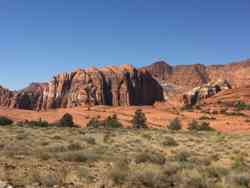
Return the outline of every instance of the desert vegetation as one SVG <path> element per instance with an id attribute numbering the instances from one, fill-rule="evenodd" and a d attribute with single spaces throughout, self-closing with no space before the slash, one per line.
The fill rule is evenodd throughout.
<path id="1" fill-rule="evenodd" d="M 148 187 L 165 187 L 188 187 L 192 188 L 209 187 L 223 187 L 227 188 L 242 187 L 249 187 L 249 172 L 250 158 L 246 151 L 249 151 L 250 145 L 249 135 L 245 134 L 239 135 L 228 135 L 215 132 L 180 130 L 175 132 L 167 129 L 131 129 L 115 128 L 117 129 L 89 128 L 82 129 L 74 128 L 70 128 L 48 127 L 44 128 L 22 127 L 13 125 L 11 126 L 5 126 L 0 128 L 1 139 L 0 166 L 1 171 L 0 176 L 1 181 L 7 182 L 15 187 L 24 187 L 28 185 L 36 187 L 51 187 L 55 185 L 67 187 Z"/>
<path id="2" fill-rule="evenodd" d="M 109 188 L 114 187 L 121 188 L 163 188 L 167 187 L 188 188 L 233 188 L 238 187 L 247 188 L 250 184 L 250 157 L 247 152 L 250 148 L 249 133 L 231 135 L 215 132 L 203 118 L 191 121 L 186 129 L 178 117 L 167 123 L 167 128 L 163 129 L 147 128 L 147 119 L 142 110 L 135 112 L 131 122 L 133 126 L 129 128 L 123 128 L 121 123 L 115 114 L 102 120 L 97 117 L 90 119 L 86 128 L 75 128 L 73 119 L 70 114 L 65 114 L 58 123 L 50 124 L 43 120 L 14 123 L 10 121 L 11 125 L 0 126 L 0 181 L 15 187 L 99 187 Z"/>

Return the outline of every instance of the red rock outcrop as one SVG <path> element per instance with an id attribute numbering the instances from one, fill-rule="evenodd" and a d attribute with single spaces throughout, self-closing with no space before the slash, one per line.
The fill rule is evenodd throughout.
<path id="1" fill-rule="evenodd" d="M 225 80 L 216 80 L 218 81 L 208 83 L 198 87 L 196 87 L 189 92 L 183 95 L 183 101 L 186 107 L 187 106 L 192 106 L 198 104 L 204 100 L 208 98 L 213 96 L 222 91 L 231 89 L 231 87 L 229 83 Z"/>
<path id="2" fill-rule="evenodd" d="M 17 92 L 12 92 L 8 90 L 0 90 L 1 99 L 0 104 L 2 106 L 24 109 L 35 110 L 43 110 L 57 108 L 73 107 L 87 104 L 90 105 L 114 105 L 118 106 L 127 105 L 150 105 L 157 101 L 163 100 L 163 94 L 161 86 L 158 83 L 147 71 L 140 70 L 140 71 L 129 65 L 125 65 L 118 67 L 112 67 L 80 69 L 73 72 L 60 74 L 56 76 L 48 83 L 39 84 L 35 83 L 31 84 L 29 87 Z"/>
<path id="3" fill-rule="evenodd" d="M 14 98 L 15 92 L 13 92 L 1 86 L 0 87 L 0 105 L 3 106 L 11 106 L 12 100 L 13 96 Z"/>
<path id="4" fill-rule="evenodd" d="M 166 63 L 162 61 L 161 62 L 157 62 L 149 66 L 141 68 L 144 69 L 151 73 L 163 86 L 168 85 L 166 88 L 167 91 L 170 87 L 172 91 L 178 91 L 178 93 L 190 91 L 193 88 L 219 79 L 223 80 L 227 80 L 233 88 L 244 87 L 250 84 L 250 58 L 249 60 L 243 61 L 236 63 L 227 64 L 223 65 L 209 65 L 207 66 L 200 64 L 171 66 Z"/>
<path id="5" fill-rule="evenodd" d="M 250 59 L 248 60 L 235 63 L 228 64 L 222 65 L 215 65 L 207 66 L 207 68 L 208 76 L 209 80 L 221 79 L 228 80 L 230 84 L 234 88 L 242 88 L 250 85 Z"/>
<path id="6" fill-rule="evenodd" d="M 245 86 L 247 87 L 244 87 L 233 89 L 223 91 L 209 98 L 205 99 L 202 103 L 203 106 L 218 106 L 216 105 L 225 106 L 231 106 L 235 104 L 235 102 L 239 101 L 243 102 L 247 104 L 250 104 L 250 86 Z"/>

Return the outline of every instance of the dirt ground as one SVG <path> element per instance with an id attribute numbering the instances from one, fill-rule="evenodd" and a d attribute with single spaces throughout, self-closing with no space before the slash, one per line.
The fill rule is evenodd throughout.
<path id="1" fill-rule="evenodd" d="M 70 108 L 64 109 L 51 110 L 42 112 L 39 112 L 24 110 L 0 108 L 0 115 L 9 117 L 15 121 L 34 120 L 43 119 L 41 120 L 46 120 L 51 123 L 58 121 L 65 113 L 69 113 L 73 115 L 75 123 L 81 127 L 85 127 L 87 123 L 91 118 L 95 117 L 103 119 L 112 114 L 117 114 L 118 118 L 123 124 L 126 128 L 127 127 L 131 126 L 131 120 L 136 109 L 142 109 L 146 115 L 148 122 L 148 127 L 161 128 L 165 128 L 171 120 L 177 117 L 179 118 L 183 126 L 186 127 L 188 123 L 195 119 L 196 120 L 202 119 L 210 123 L 210 126 L 221 132 L 233 133 L 240 132 L 250 131 L 250 112 L 246 111 L 239 113 L 225 113 L 215 112 L 209 113 L 208 111 L 200 110 L 178 110 L 174 108 L 164 107 L 164 105 L 158 105 L 154 106 L 144 106 L 120 107 L 98 106 L 91 107 L 90 111 L 85 107 Z"/>

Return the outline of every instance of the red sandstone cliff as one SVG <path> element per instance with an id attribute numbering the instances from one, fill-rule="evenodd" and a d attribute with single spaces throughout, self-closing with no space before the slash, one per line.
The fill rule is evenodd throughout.
<path id="1" fill-rule="evenodd" d="M 146 71 L 140 70 L 140 71 L 129 65 L 125 65 L 118 67 L 112 67 L 81 69 L 73 72 L 60 74 L 56 76 L 48 83 L 38 84 L 37 82 L 22 90 L 17 92 L 13 92 L 3 88 L 0 88 L 0 105 L 8 107 L 33 110 L 43 110 L 55 108 L 73 107 L 86 104 L 91 105 L 150 105 L 157 101 L 163 100 L 162 88 L 156 80 Z"/>
<path id="2" fill-rule="evenodd" d="M 223 65 L 212 65 L 206 66 L 201 64 L 185 65 L 170 66 L 170 65 L 162 61 L 161 62 L 157 62 L 151 65 L 142 68 L 149 72 L 157 79 L 162 83 L 171 84 L 175 86 L 181 87 L 185 90 L 189 90 L 195 87 L 214 81 L 221 79 L 222 80 L 227 80 L 233 88 L 244 87 L 250 84 L 250 58 L 249 60 L 243 61 L 236 63 L 227 64 Z"/>

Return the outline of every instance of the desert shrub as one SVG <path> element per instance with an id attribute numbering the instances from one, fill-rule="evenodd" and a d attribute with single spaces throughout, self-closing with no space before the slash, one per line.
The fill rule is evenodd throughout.
<path id="1" fill-rule="evenodd" d="M 95 138 L 88 136 L 89 137 L 84 137 L 83 140 L 87 143 L 92 145 L 96 144 L 96 142 Z"/>
<path id="2" fill-rule="evenodd" d="M 202 173 L 194 169 L 195 170 L 188 170 L 183 172 L 182 175 L 185 178 L 182 178 L 181 183 L 180 181 L 181 187 L 190 188 L 207 188 L 209 187 L 208 184 L 207 180 L 203 175 Z"/>
<path id="3" fill-rule="evenodd" d="M 171 121 L 169 125 L 166 127 L 171 130 L 176 130 L 174 131 L 182 129 L 182 126 L 180 120 L 177 118 L 175 118 L 175 119 Z"/>
<path id="4" fill-rule="evenodd" d="M 166 160 L 164 156 L 160 153 L 156 152 L 152 152 L 146 151 L 147 152 L 142 152 L 136 155 L 135 158 L 135 162 L 138 163 L 144 163 L 148 162 L 156 164 L 162 165 L 164 164 Z"/>
<path id="5" fill-rule="evenodd" d="M 193 112 L 193 105 L 187 104 L 185 105 L 180 109 L 183 111 Z"/>
<path id="6" fill-rule="evenodd" d="M 241 101 L 237 101 L 234 106 L 237 111 L 246 110 L 250 110 L 250 105 L 245 103 Z"/>
<path id="7" fill-rule="evenodd" d="M 91 118 L 87 124 L 87 127 L 90 128 L 99 128 L 103 126 L 103 123 L 96 118 Z"/>
<path id="8" fill-rule="evenodd" d="M 72 143 L 68 145 L 68 150 L 72 151 L 76 151 L 80 150 L 84 148 L 83 145 L 79 144 L 81 143 L 76 142 L 74 143 Z"/>
<path id="9" fill-rule="evenodd" d="M 110 128 L 121 128 L 122 126 L 122 125 L 117 118 L 117 115 L 115 114 L 112 116 L 110 116 L 106 118 L 105 123 L 105 127 Z"/>
<path id="10" fill-rule="evenodd" d="M 188 162 L 190 160 L 191 156 L 191 154 L 189 152 L 185 151 L 182 151 L 178 152 L 175 156 L 175 160 L 179 162 Z"/>
<path id="11" fill-rule="evenodd" d="M 205 169 L 206 173 L 209 178 L 217 178 L 215 179 L 220 180 L 222 177 L 226 176 L 229 172 L 229 170 L 223 167 L 217 166 L 209 166 L 209 167 Z"/>
<path id="12" fill-rule="evenodd" d="M 228 116 L 245 116 L 247 115 L 241 112 L 237 111 L 235 112 L 225 112 L 224 114 Z"/>
<path id="13" fill-rule="evenodd" d="M 202 116 L 198 119 L 201 120 L 216 120 L 216 118 L 211 116 L 204 116 L 206 115 Z"/>
<path id="14" fill-rule="evenodd" d="M 210 127 L 208 122 L 203 121 L 201 122 L 194 120 L 192 122 L 188 124 L 188 128 L 189 130 L 202 131 L 210 131 L 214 130 L 214 129 Z"/>
<path id="15" fill-rule="evenodd" d="M 178 146 L 178 144 L 174 138 L 167 136 L 165 138 L 164 136 L 164 141 L 162 143 L 163 146 Z"/>
<path id="16" fill-rule="evenodd" d="M 142 134 L 142 137 L 148 140 L 151 140 L 152 139 L 152 135 L 150 134 L 144 133 L 146 134 Z"/>
<path id="17" fill-rule="evenodd" d="M 80 162 L 95 161 L 99 159 L 101 157 L 94 152 L 92 151 L 71 151 L 69 152 L 65 152 L 57 154 L 54 156 L 59 160 L 73 162 Z"/>
<path id="18" fill-rule="evenodd" d="M 129 173 L 129 168 L 127 160 L 123 159 L 121 159 L 114 163 L 113 167 L 112 168 L 109 172 L 108 177 L 112 180 L 114 184 L 119 185 L 120 185 L 124 184 L 127 180 Z"/>
<path id="19" fill-rule="evenodd" d="M 145 168 L 147 169 L 142 169 L 134 171 L 130 173 L 128 181 L 128 186 L 126 187 L 141 188 L 160 188 L 173 187 L 176 183 L 174 178 L 170 176 L 171 177 L 164 175 L 166 174 L 161 173 L 161 171 L 152 169 L 149 169 Z"/>
<path id="20" fill-rule="evenodd" d="M 79 169 L 79 174 L 80 180 L 84 180 L 88 182 L 86 183 L 92 183 L 95 178 L 93 177 L 89 171 L 89 169 L 84 166 L 81 166 Z"/>
<path id="21" fill-rule="evenodd" d="M 32 177 L 35 182 L 40 184 L 46 187 L 52 187 L 59 184 L 60 182 L 60 181 L 57 177 L 57 176 L 50 174 L 44 174 L 37 172 L 36 174 L 32 174 L 33 177 Z"/>
<path id="22" fill-rule="evenodd" d="M 59 125 L 61 127 L 76 127 L 73 120 L 73 116 L 71 114 L 67 113 L 66 114 L 65 113 L 61 119 L 60 118 Z"/>
<path id="23" fill-rule="evenodd" d="M 67 175 L 68 177 L 69 170 L 64 167 L 63 167 L 58 170 L 54 171 L 53 173 L 49 172 L 40 171 L 37 169 L 35 169 L 31 170 L 30 174 L 31 174 L 33 181 L 33 182 L 38 183 L 42 186 L 40 187 L 53 187 L 65 184 L 66 180 Z M 24 187 L 28 185 L 26 183 L 26 185 Z"/>
<path id="24" fill-rule="evenodd" d="M 17 125 L 18 126 L 26 126 L 30 128 L 46 128 L 54 126 L 53 124 L 49 124 L 47 121 L 40 119 L 38 120 L 26 121 L 22 122 L 18 122 Z"/>
<path id="25" fill-rule="evenodd" d="M 2 116 L 0 116 L 0 125 L 4 125 L 2 126 L 8 125 L 10 125 L 14 122 L 12 120 L 6 117 Z"/>
<path id="26" fill-rule="evenodd" d="M 139 110 L 136 110 L 134 115 L 133 117 L 132 124 L 133 128 L 137 128 L 135 129 L 142 128 L 147 128 L 147 120 L 145 115 L 142 110 L 138 109 Z"/>
<path id="27" fill-rule="evenodd" d="M 226 182 L 233 187 L 248 188 L 249 188 L 250 184 L 250 178 L 249 174 L 245 173 L 232 173 L 226 177 Z"/>
<path id="28" fill-rule="evenodd" d="M 50 145 L 44 149 L 47 149 L 45 150 L 51 153 L 53 153 L 66 152 L 68 149 L 66 145 L 58 143 L 53 143 L 55 144 Z"/>

